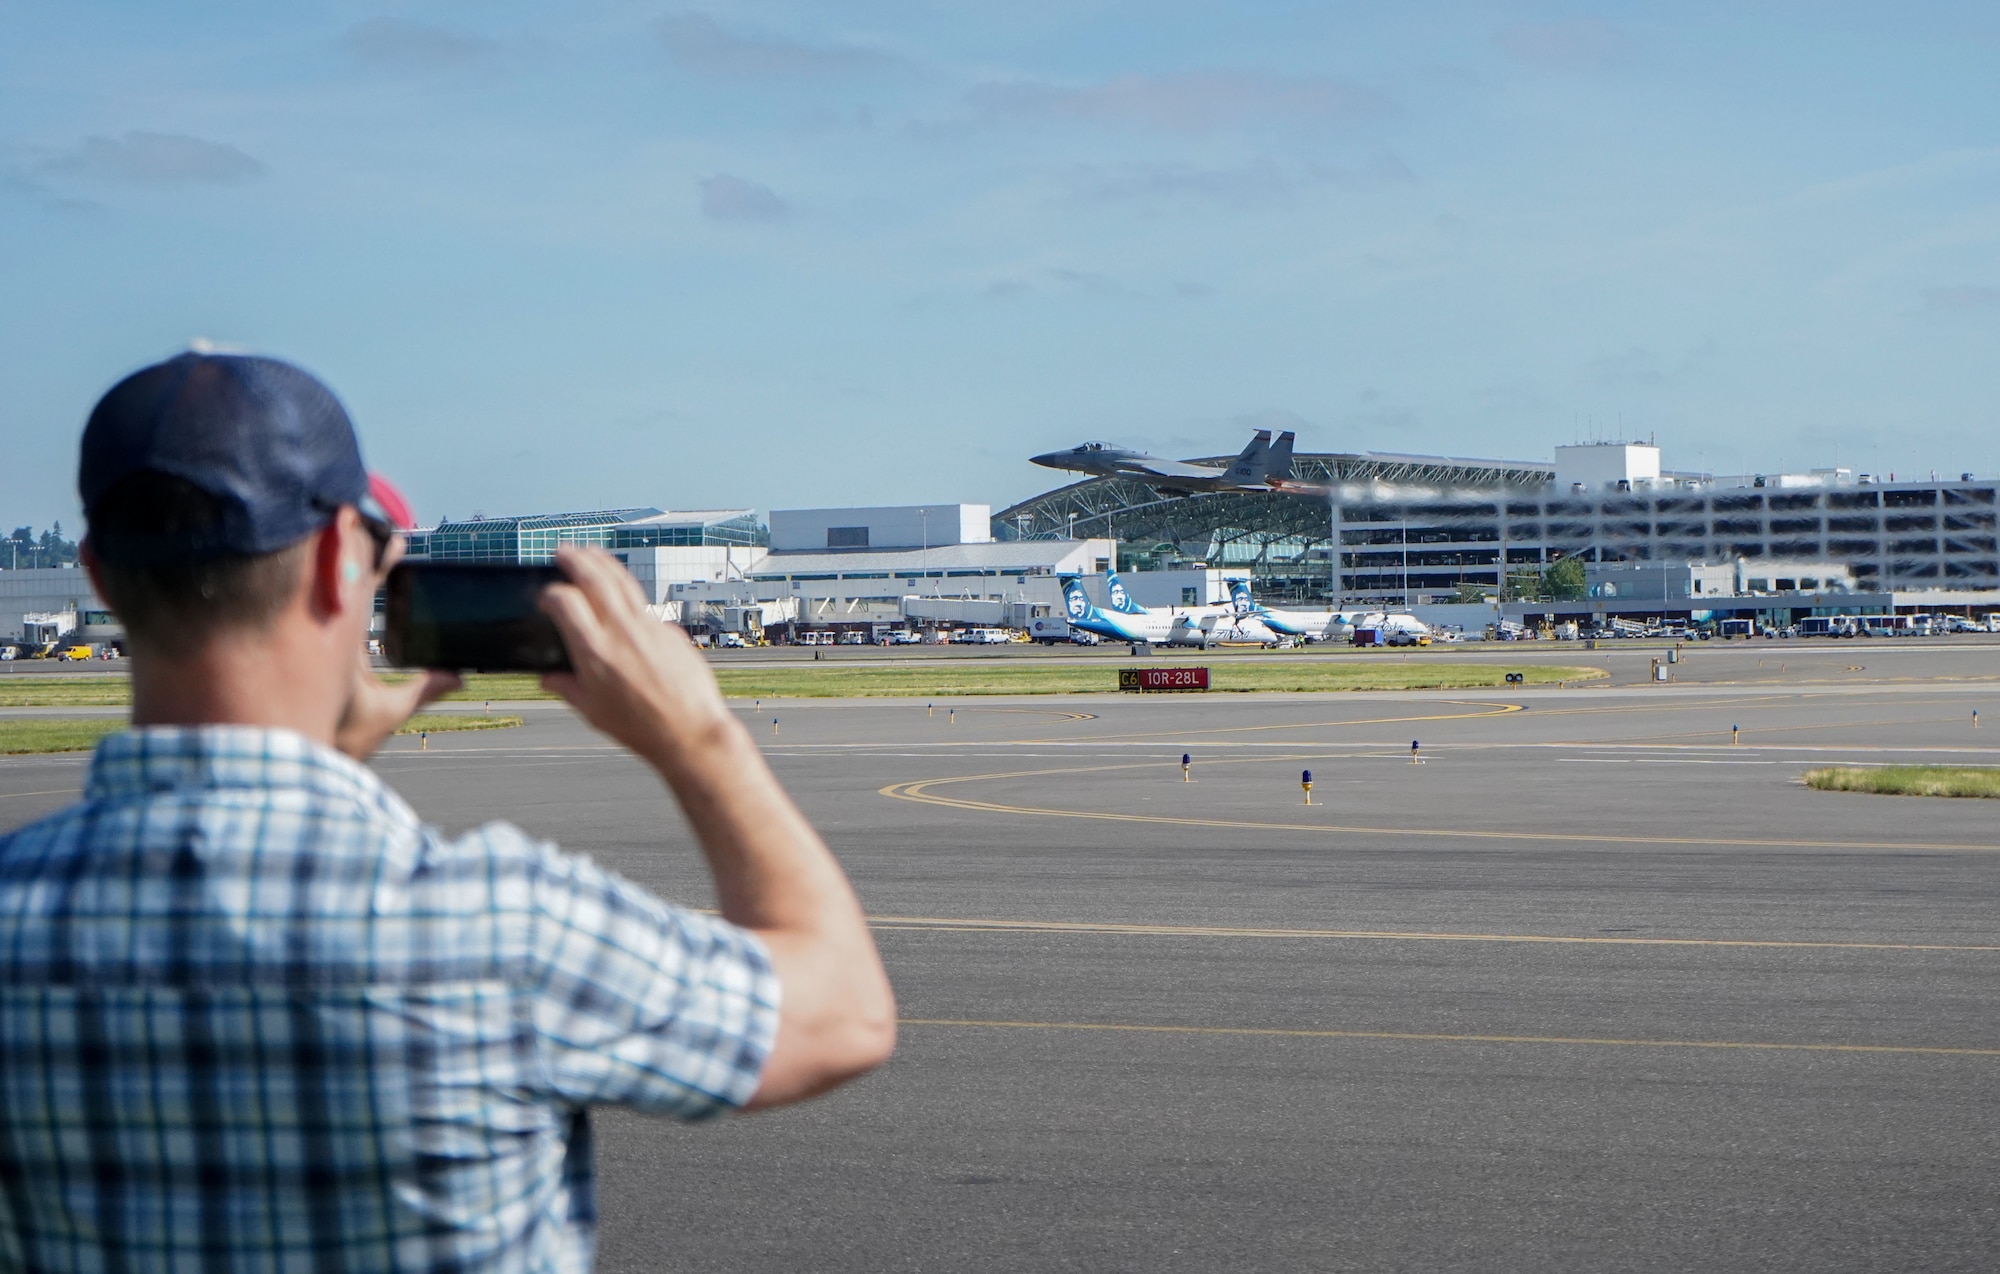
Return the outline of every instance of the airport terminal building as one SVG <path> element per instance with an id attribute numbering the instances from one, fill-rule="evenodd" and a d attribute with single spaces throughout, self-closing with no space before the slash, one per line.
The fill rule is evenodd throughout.
<path id="1" fill-rule="evenodd" d="M 1058 576 L 1123 569 L 1132 595 L 1146 605 L 1204 605 L 1227 599 L 1226 578 L 1248 576 L 1265 599 L 1351 607 L 1448 608 L 1470 628 L 1481 603 L 1497 618 L 1620 613 L 1757 613 L 1773 618 L 1891 610 L 2000 610 L 2000 484 L 1990 479 L 1887 478 L 1843 469 L 1728 477 L 1664 470 L 1654 445 L 1618 442 L 1556 447 L 1552 463 L 1366 453 L 1297 454 L 1281 490 L 1176 493 L 1128 476 L 1090 477 L 1000 511 L 975 503 L 772 511 L 768 527 L 749 508 L 670 511 L 650 507 L 444 521 L 409 534 L 410 557 L 447 562 L 548 562 L 561 542 L 598 545 L 620 557 L 662 617 L 713 630 L 836 628 L 870 634 L 908 625 L 1020 626 L 1059 609 Z M 78 569 L 0 571 L 0 642 L 115 641 L 122 634 Z M 1519 586 L 1565 558 L 1587 564 L 1588 597 L 1565 604 L 1518 602 Z"/>
<path id="2" fill-rule="evenodd" d="M 1198 562 L 1247 571 L 1274 595 L 1350 604 L 1414 605 L 1506 589 L 1507 578 L 1574 556 L 1592 563 L 1773 563 L 1773 576 L 1818 577 L 1845 571 L 1862 590 L 1980 591 L 2000 589 L 2000 548 L 1996 548 L 1996 481 L 1883 478 L 1844 469 L 1732 477 L 1662 471 L 1652 444 L 1607 443 L 1557 447 L 1553 464 L 1359 453 L 1296 456 L 1294 484 L 1284 491 L 1170 495 L 1128 478 L 1094 478 L 1015 505 L 995 517 L 996 532 L 1021 536 L 1116 535 L 1126 559 L 1160 565 Z"/>
<path id="3" fill-rule="evenodd" d="M 1059 574 L 1099 574 L 1115 562 L 1109 541 L 995 539 L 990 505 L 944 502 L 924 505 L 772 511 L 767 530 L 750 510 L 665 511 L 642 508 L 447 521 L 409 536 L 412 558 L 464 562 L 547 562 L 561 543 L 596 544 L 617 556 L 640 582 L 661 615 L 703 631 L 832 629 L 866 635 L 908 625 L 1019 626 L 1060 606 Z"/>

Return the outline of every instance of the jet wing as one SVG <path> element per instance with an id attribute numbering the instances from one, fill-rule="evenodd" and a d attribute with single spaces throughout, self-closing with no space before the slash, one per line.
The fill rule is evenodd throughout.
<path id="1" fill-rule="evenodd" d="M 1184 481 L 1193 481 L 1209 484 L 1215 483 L 1223 475 L 1221 470 L 1206 466 L 1148 458 L 1124 463 L 1117 466 L 1120 472 L 1144 479 L 1148 477 Z"/>

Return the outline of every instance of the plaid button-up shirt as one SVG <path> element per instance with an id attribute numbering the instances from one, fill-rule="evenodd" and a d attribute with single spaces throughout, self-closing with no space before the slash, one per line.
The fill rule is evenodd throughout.
<path id="1" fill-rule="evenodd" d="M 427 827 L 367 769 L 287 731 L 207 727 L 138 729 L 100 743 L 81 804 L 0 839 L 0 1268 L 42 1271 L 585 1270 L 595 1229 L 586 1107 L 608 1102 L 693 1120 L 751 1097 L 776 1031 L 777 984 L 758 939 L 722 921 L 673 908 L 604 870 L 497 822 L 453 840 Z"/>

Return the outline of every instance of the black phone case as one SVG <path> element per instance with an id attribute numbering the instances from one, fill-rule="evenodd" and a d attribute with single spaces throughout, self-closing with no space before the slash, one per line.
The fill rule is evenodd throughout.
<path id="1" fill-rule="evenodd" d="M 560 635 L 552 620 L 538 609 L 543 589 L 565 578 L 557 566 L 403 561 L 391 570 L 386 584 L 384 645 L 389 660 L 398 666 L 477 671 L 565 672 L 570 666 Z"/>

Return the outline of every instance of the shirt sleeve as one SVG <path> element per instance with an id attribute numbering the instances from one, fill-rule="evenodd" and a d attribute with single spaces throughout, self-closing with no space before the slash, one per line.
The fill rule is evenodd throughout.
<path id="1" fill-rule="evenodd" d="M 611 1103 L 692 1120 L 745 1104 L 754 1093 L 776 1036 L 780 988 L 763 943 L 751 933 L 718 918 L 677 908 L 590 862 L 544 846 L 533 879 L 532 966 L 539 984 L 532 999 L 536 1033 L 547 1080 L 557 1097 L 572 1104 Z"/>

